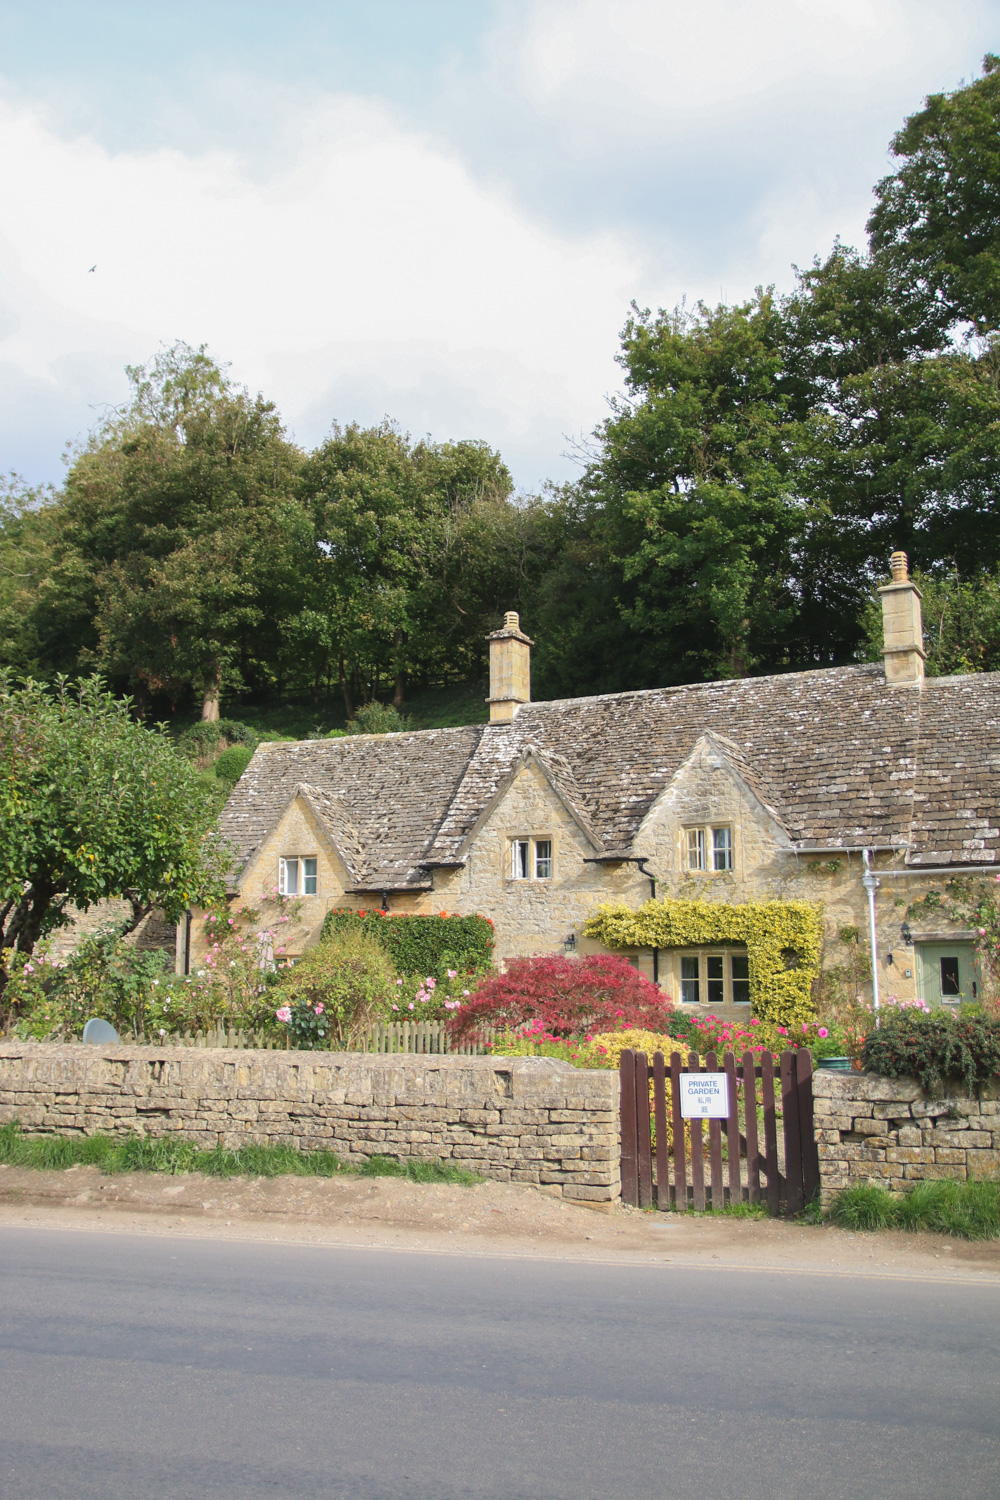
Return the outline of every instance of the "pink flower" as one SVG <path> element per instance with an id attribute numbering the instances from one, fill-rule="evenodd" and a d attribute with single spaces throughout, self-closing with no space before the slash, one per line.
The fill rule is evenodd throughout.
<path id="1" fill-rule="evenodd" d="M 824 1039 L 828 1037 L 829 1033 L 827 1027 L 819 1027 L 817 1033 L 819 1037 Z"/>
<path id="2" fill-rule="evenodd" d="M 466 989 L 464 990 L 463 991 L 463 996 L 468 997 L 468 995 L 469 997 L 471 992 L 467 989 Z"/>
<path id="3" fill-rule="evenodd" d="M 985 936 L 986 929 L 981 926 L 978 930 L 979 936 Z"/>
<path id="4" fill-rule="evenodd" d="M 393 1011 L 397 1011 L 397 1013 L 399 1008 L 397 1004 L 393 1004 L 392 1007 L 391 1007 Z"/>
<path id="5" fill-rule="evenodd" d="M 403 982 L 403 980 L 401 979 L 397 979 L 396 982 L 397 987 L 402 986 Z"/>
<path id="6" fill-rule="evenodd" d="M 449 979 L 453 979 L 457 977 L 457 971 L 451 969 L 447 969 L 446 974 Z"/>
<path id="7" fill-rule="evenodd" d="M 322 1003 L 318 1003 L 314 1008 L 314 1012 L 317 1016 L 322 1015 L 324 1011 L 324 1007 Z"/>
<path id="8" fill-rule="evenodd" d="M 408 1007 L 410 1011 L 414 1010 L 414 1002 L 409 1002 Z"/>
<path id="9" fill-rule="evenodd" d="M 430 976 L 425 979 L 424 983 L 428 990 L 433 990 L 436 986 L 436 980 Z"/>
<path id="10" fill-rule="evenodd" d="M 289 1006 L 286 1005 L 279 1008 L 276 1012 L 276 1019 L 280 1022 L 286 1024 L 290 1022 L 291 1018 L 291 1011 Z"/>

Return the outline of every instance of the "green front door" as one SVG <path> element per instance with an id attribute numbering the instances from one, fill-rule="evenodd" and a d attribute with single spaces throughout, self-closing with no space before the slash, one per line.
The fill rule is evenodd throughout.
<path id="1" fill-rule="evenodd" d="M 924 943 L 917 944 L 921 997 L 932 1007 L 943 1004 L 955 1004 L 976 999 L 978 987 L 972 943 L 959 941 Z"/>

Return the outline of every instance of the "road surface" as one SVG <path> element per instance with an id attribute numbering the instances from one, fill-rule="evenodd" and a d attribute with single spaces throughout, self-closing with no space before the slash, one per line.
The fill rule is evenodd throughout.
<path id="1" fill-rule="evenodd" d="M 5 1227 L 0 1230 L 0 1495 L 5 1500 L 354 1500 L 597 1500 L 633 1496 L 640 1500 L 940 1500 L 996 1500 L 1000 1492 L 1000 1279 L 864 1276 L 516 1258 Z"/>

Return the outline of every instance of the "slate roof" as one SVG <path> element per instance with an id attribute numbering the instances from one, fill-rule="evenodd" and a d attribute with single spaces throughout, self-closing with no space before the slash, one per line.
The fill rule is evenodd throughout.
<path id="1" fill-rule="evenodd" d="M 512 723 L 259 747 L 223 812 L 219 829 L 237 848 L 240 865 L 249 861 L 300 785 L 347 863 L 359 890 L 427 886 L 430 867 L 462 862 L 467 841 L 524 760 L 533 757 L 593 843 L 595 857 L 650 854 L 634 841 L 644 817 L 705 733 L 710 734 L 753 791 L 771 807 L 796 848 L 898 846 L 909 864 L 937 865 L 1000 862 L 1000 673 L 929 679 L 921 687 L 887 688 L 880 664 L 867 665 L 524 705 Z"/>

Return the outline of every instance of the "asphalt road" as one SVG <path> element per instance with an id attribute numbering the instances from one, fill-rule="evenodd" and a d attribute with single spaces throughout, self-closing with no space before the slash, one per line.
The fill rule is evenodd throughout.
<path id="1" fill-rule="evenodd" d="M 603 1500 L 607 1497 L 683 1500 L 896 1500 L 996 1500 L 1000 1492 L 1000 1283 L 862 1278 L 445 1255 L 5 1228 L 0 1231 L 0 1495 L 3 1500 L 312 1500 L 521 1500 Z"/>

